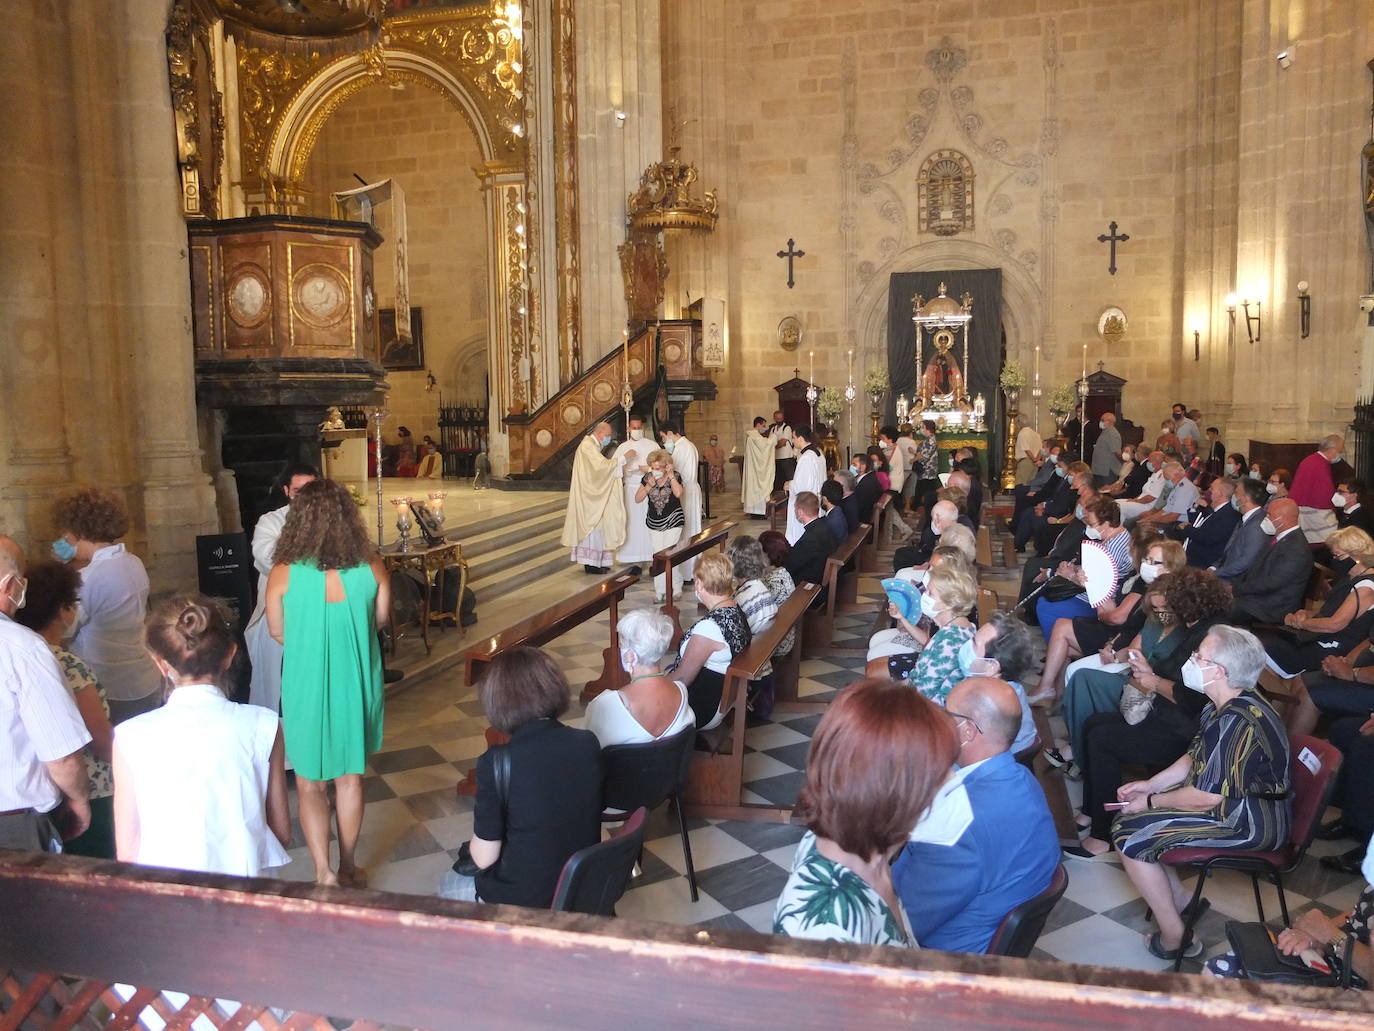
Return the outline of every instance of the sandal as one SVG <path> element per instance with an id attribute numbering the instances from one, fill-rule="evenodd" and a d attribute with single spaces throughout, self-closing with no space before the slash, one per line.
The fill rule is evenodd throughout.
<path id="1" fill-rule="evenodd" d="M 1195 910 L 1191 901 L 1181 909 L 1179 915 L 1185 922 L 1197 920 L 1210 909 L 1210 901 L 1204 897 L 1198 900 L 1197 905 Z"/>
<path id="2" fill-rule="evenodd" d="M 1152 955 L 1161 960 L 1168 961 L 1177 961 L 1180 955 L 1189 959 L 1196 958 L 1203 953 L 1203 944 L 1198 940 L 1190 936 L 1181 947 L 1172 950 L 1166 949 L 1162 946 L 1160 931 L 1156 931 L 1148 937 L 1147 948 Z"/>

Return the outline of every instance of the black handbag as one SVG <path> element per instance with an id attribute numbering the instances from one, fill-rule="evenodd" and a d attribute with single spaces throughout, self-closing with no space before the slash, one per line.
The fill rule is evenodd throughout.
<path id="1" fill-rule="evenodd" d="M 508 744 L 492 745 L 490 749 L 493 758 L 494 784 L 498 801 L 503 813 L 507 810 L 510 784 L 510 753 Z M 458 856 L 451 868 L 454 872 L 463 876 L 475 877 L 485 869 L 476 864 L 470 853 L 470 841 L 465 841 L 460 845 Z"/>
<path id="2" fill-rule="evenodd" d="M 1250 980 L 1316 987 L 1351 987 L 1351 970 L 1350 961 L 1354 938 L 1346 936 L 1342 955 L 1332 955 L 1329 949 L 1324 956 L 1333 967 L 1330 973 L 1309 967 L 1299 956 L 1288 956 L 1279 951 L 1274 934 L 1262 923 L 1231 921 L 1226 924 L 1227 936 L 1241 974 Z"/>
<path id="3" fill-rule="evenodd" d="M 1042 594 L 1043 599 L 1049 602 L 1061 602 L 1069 600 L 1084 593 L 1085 588 L 1074 580 L 1055 575 L 1048 581 Z"/>

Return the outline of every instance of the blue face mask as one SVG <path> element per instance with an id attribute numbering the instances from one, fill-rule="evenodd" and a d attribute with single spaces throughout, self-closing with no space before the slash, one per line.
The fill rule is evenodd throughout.
<path id="1" fill-rule="evenodd" d="M 72 544 L 64 537 L 55 540 L 52 544 L 52 551 L 55 557 L 62 563 L 69 563 L 76 555 L 76 547 Z"/>
<path id="2" fill-rule="evenodd" d="M 859 468 L 854 464 L 850 464 L 849 469 L 850 473 L 856 477 L 860 476 L 859 475 Z"/>
<path id="3" fill-rule="evenodd" d="M 1068 476 L 1067 471 L 1065 467 L 1060 466 L 1056 465 L 1055 474 L 1062 478 Z"/>
<path id="4" fill-rule="evenodd" d="M 957 655 L 957 661 L 963 677 L 989 675 L 986 670 L 988 659 L 976 655 L 972 636 L 960 646 Z"/>
<path id="5" fill-rule="evenodd" d="M 1238 512 L 1240 508 L 1237 496 L 1233 494 L 1230 500 L 1230 505 Z"/>
<path id="6" fill-rule="evenodd" d="M 1075 506 L 1075 515 L 1076 519 L 1082 521 L 1084 517 L 1084 511 L 1083 506 L 1080 504 Z"/>

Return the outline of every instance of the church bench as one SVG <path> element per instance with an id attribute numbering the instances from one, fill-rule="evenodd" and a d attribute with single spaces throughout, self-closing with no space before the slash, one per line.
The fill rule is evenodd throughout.
<path id="1" fill-rule="evenodd" d="M 787 516 L 787 506 L 789 495 L 787 491 L 774 491 L 765 502 L 765 517 L 770 529 L 780 532 L 786 532 Z"/>
<path id="2" fill-rule="evenodd" d="M 695 535 L 679 543 L 677 547 L 654 553 L 650 572 L 653 577 L 664 574 L 666 582 L 665 603 L 660 610 L 674 622 L 674 632 L 672 647 L 676 647 L 682 636 L 679 610 L 675 603 L 675 593 L 672 580 L 672 569 L 716 547 L 724 553 L 728 534 L 739 525 L 734 520 L 724 520 L 705 528 Z"/>
<path id="3" fill-rule="evenodd" d="M 792 807 L 747 804 L 742 801 L 744 752 L 747 721 L 747 692 L 750 681 L 757 679 L 765 665 L 774 660 L 775 708 L 794 708 L 805 703 L 796 703 L 800 661 L 804 632 L 800 628 L 790 654 L 773 659 L 775 651 L 790 630 L 801 624 L 820 587 L 804 581 L 781 607 L 770 629 L 754 638 L 750 646 L 729 664 L 722 695 L 733 700 L 733 708 L 717 730 L 729 729 L 728 737 L 711 731 L 699 736 L 709 744 L 715 738 L 711 751 L 694 753 L 683 800 L 695 816 L 710 818 L 789 822 Z M 721 751 L 728 742 L 729 751 Z"/>
<path id="4" fill-rule="evenodd" d="M 858 570 L 864 573 L 876 573 L 879 568 L 878 556 L 880 535 L 886 528 L 887 511 L 891 504 L 891 494 L 884 493 L 874 505 L 869 522 L 871 528 L 869 536 L 860 549 L 858 561 Z"/>
<path id="5" fill-rule="evenodd" d="M 826 561 L 822 586 L 826 593 L 825 602 L 821 608 L 808 611 L 805 616 L 804 635 L 807 658 L 820 654 L 858 654 L 852 649 L 837 649 L 833 647 L 835 616 L 837 611 L 843 611 L 851 606 L 841 599 L 847 585 L 852 604 L 857 595 L 858 570 L 853 568 L 846 572 L 845 567 L 856 554 L 873 529 L 871 525 L 865 523 L 856 528 L 839 546 L 834 554 Z"/>
<path id="6" fill-rule="evenodd" d="M 768 1024 L 789 1028 L 863 1028 L 957 1027 L 962 1031 L 1028 1031 L 1033 1028 L 1109 1028 L 1116 1031 L 1344 1031 L 1370 1024 L 1374 1009 L 1370 994 L 1005 957 L 808 941 L 740 931 L 451 901 L 436 897 L 316 886 L 302 882 L 199 874 L 70 856 L 0 851 L 0 911 L 7 918 L 0 944 L 0 1024 L 21 1027 L 142 1027 L 231 1026 L 218 1000 L 243 1000 L 233 1025 L 312 1028 L 392 1029 L 494 1027 L 516 1031 L 546 1027 L 588 1031 L 650 1015 L 655 1031 L 699 1031 L 704 1012 L 715 1026 L 734 1029 Z M 179 1013 L 159 996 L 165 989 L 193 996 Z M 117 983 L 138 991 L 128 1005 L 110 990 Z M 158 928 L 130 947 L 130 928 Z"/>

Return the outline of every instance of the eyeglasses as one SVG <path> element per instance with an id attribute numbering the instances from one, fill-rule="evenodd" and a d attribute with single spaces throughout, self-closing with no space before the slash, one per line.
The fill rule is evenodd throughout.
<path id="1" fill-rule="evenodd" d="M 1196 663 L 1205 664 L 1219 668 L 1225 672 L 1226 668 L 1221 664 L 1215 661 L 1201 655 L 1199 650 L 1194 650 L 1190 656 Z"/>
<path id="2" fill-rule="evenodd" d="M 977 721 L 970 717 L 965 715 L 953 712 L 948 713 L 953 719 L 966 721 L 974 726 L 976 731 L 981 735 L 982 731 L 980 726 Z"/>

